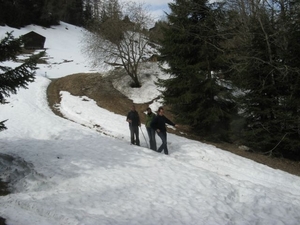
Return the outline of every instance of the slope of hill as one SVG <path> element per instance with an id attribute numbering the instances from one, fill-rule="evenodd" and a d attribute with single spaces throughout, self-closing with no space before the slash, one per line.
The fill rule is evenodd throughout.
<path id="1" fill-rule="evenodd" d="M 83 30 L 65 24 L 49 29 L 32 27 L 45 36 L 49 64 L 40 65 L 35 82 L 31 83 L 27 89 L 22 89 L 16 94 L 7 99 L 9 103 L 1 106 L 0 120 L 8 119 L 7 124 L 8 129 L 0 133 L 0 164 L 1 178 L 8 182 L 12 193 L 5 196 L 0 196 L 0 216 L 6 219 L 8 224 L 28 225 L 79 224 L 92 225 L 99 224 L 130 225 L 175 224 L 198 224 L 213 225 L 220 224 L 243 225 L 249 224 L 298 225 L 300 221 L 299 215 L 300 207 L 300 177 L 272 168 L 205 143 L 189 139 L 172 133 L 168 134 L 169 155 L 160 154 L 147 148 L 147 143 L 141 133 L 141 147 L 129 144 L 129 130 L 123 112 L 130 101 L 125 99 L 96 75 L 75 75 L 58 81 L 53 90 L 64 90 L 59 93 L 60 99 L 55 101 L 55 106 L 68 120 L 54 114 L 49 105 L 46 93 L 52 79 L 64 77 L 70 74 L 92 72 L 77 46 Z M 160 101 L 151 101 L 157 93 L 154 83 L 157 76 L 167 76 L 149 67 L 143 78 L 143 87 L 139 89 L 121 88 L 121 92 L 138 104 L 147 103 L 155 110 Z M 121 114 L 117 114 L 104 108 L 104 104 L 119 110 Z M 115 79 L 113 85 L 118 88 L 120 83 L 127 83 L 122 79 Z M 95 81 L 103 82 L 104 87 L 97 84 L 95 89 Z M 119 98 L 124 99 L 119 102 L 122 106 L 114 104 Z M 59 96 L 56 91 L 50 98 Z M 69 94 L 78 90 L 77 96 Z M 8 29 L 1 27 L 0 33 Z M 11 61 L 4 65 L 14 65 Z M 99 74 L 108 75 L 99 70 Z M 26 32 L 22 29 L 15 32 Z M 146 132 L 143 125 L 141 131 Z M 157 138 L 158 146 L 161 141 Z"/>
<path id="2" fill-rule="evenodd" d="M 67 91 L 76 96 L 87 96 L 96 101 L 99 106 L 118 114 L 126 115 L 132 104 L 132 100 L 118 91 L 112 84 L 114 79 L 121 79 L 117 74 L 106 77 L 99 76 L 99 74 L 79 74 L 67 76 L 62 78 L 53 80 L 50 84 L 47 91 L 49 104 L 55 114 L 62 116 L 57 108 L 53 107 L 56 104 L 60 102 L 60 98 L 59 91 Z M 236 145 L 228 143 L 215 143 L 207 142 L 200 137 L 190 134 L 187 129 L 180 130 L 184 132 L 183 136 L 196 140 L 208 143 L 214 145 L 219 148 L 226 150 L 243 157 L 248 158 L 257 162 L 264 164 L 273 168 L 282 170 L 295 175 L 300 176 L 300 163 L 282 158 L 269 157 L 258 153 L 250 152 L 243 150 Z M 142 114 L 149 104 L 136 104 L 137 110 Z M 174 133 L 178 135 L 182 135 L 182 132 L 176 131 L 169 129 L 169 132 Z M 172 118 L 171 112 L 167 112 L 168 117 Z M 144 117 L 142 117 L 143 123 L 144 121 Z"/>

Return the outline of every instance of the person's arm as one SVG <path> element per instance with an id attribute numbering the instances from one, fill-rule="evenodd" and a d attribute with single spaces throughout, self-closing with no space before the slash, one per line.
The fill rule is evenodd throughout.
<path id="1" fill-rule="evenodd" d="M 130 114 L 130 111 L 127 116 L 126 121 L 130 123 L 132 122 Z"/>
<path id="2" fill-rule="evenodd" d="M 171 121 L 166 117 L 164 115 L 165 123 L 166 123 L 172 126 L 177 127 L 178 127 L 176 124 Z"/>

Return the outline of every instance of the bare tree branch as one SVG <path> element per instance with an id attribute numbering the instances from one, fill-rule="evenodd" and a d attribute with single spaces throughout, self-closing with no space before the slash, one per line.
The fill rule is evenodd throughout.
<path id="1" fill-rule="evenodd" d="M 112 17 L 107 17 L 104 21 L 100 21 L 91 28 L 92 33 L 88 33 L 85 38 L 84 51 L 90 58 L 93 66 L 97 66 L 101 62 L 105 62 L 111 65 L 122 65 L 132 80 L 135 87 L 140 87 L 140 81 L 138 73 L 138 68 L 143 57 L 145 57 L 147 47 L 149 43 L 149 34 L 147 25 L 153 22 L 149 12 L 145 8 L 143 4 L 129 2 L 121 7 L 122 13 L 112 13 L 110 14 L 117 15 L 121 14 L 126 16 Z"/>

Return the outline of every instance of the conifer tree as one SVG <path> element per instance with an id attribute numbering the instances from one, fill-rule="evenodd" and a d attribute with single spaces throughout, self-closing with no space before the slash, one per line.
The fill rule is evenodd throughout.
<path id="1" fill-rule="evenodd" d="M 238 10 L 233 21 L 238 21 L 239 27 L 235 30 L 235 34 L 233 38 L 234 43 L 227 46 L 234 46 L 226 52 L 235 52 L 227 57 L 231 59 L 231 67 L 232 77 L 235 85 L 239 87 L 243 92 L 239 99 L 239 104 L 245 123 L 240 131 L 243 142 L 254 150 L 258 150 L 268 154 L 300 159 L 300 122 L 299 109 L 300 78 L 299 56 L 296 52 L 300 51 L 299 44 L 299 3 L 291 7 L 290 2 L 286 1 L 268 1 L 261 3 L 253 2 L 247 7 L 241 7 L 243 10 Z"/>
<path id="2" fill-rule="evenodd" d="M 0 103 L 3 104 L 5 103 L 5 97 L 9 97 L 12 94 L 16 94 L 19 88 L 27 88 L 28 84 L 29 83 L 34 81 L 35 70 L 37 69 L 36 65 L 37 61 L 44 53 L 40 53 L 42 54 L 35 55 L 26 60 L 25 62 L 15 68 L 8 67 L 0 64 Z M 0 63 L 9 60 L 16 60 L 17 55 L 21 52 L 22 41 L 21 38 L 15 39 L 11 33 L 7 33 L 6 37 L 0 41 Z M 6 121 L 0 121 L 0 130 L 6 129 L 4 122 Z"/>
<path id="3" fill-rule="evenodd" d="M 83 1 L 81 0 L 70 0 L 72 1 L 67 1 L 67 2 L 63 4 L 63 11 L 61 15 L 61 17 L 63 21 L 74 25 L 81 26 L 83 25 L 84 16 L 83 13 L 84 12 L 83 7 Z"/>
<path id="4" fill-rule="evenodd" d="M 164 37 L 162 41 L 162 47 L 160 51 L 162 59 L 168 63 L 169 67 L 166 71 L 171 75 L 171 79 L 165 80 L 160 80 L 160 85 L 165 88 L 162 93 L 166 104 L 171 105 L 172 110 L 175 114 L 178 121 L 190 125 L 199 134 L 216 139 L 227 139 L 230 122 L 230 118 L 234 108 L 234 104 L 231 100 L 232 97 L 227 86 L 221 83 L 225 80 L 220 79 L 220 73 L 222 70 L 222 53 L 220 45 L 221 40 L 217 34 L 217 30 L 214 11 L 206 0 L 177 0 L 173 3 L 168 3 L 172 13 L 167 15 L 168 25 L 164 32 Z"/>

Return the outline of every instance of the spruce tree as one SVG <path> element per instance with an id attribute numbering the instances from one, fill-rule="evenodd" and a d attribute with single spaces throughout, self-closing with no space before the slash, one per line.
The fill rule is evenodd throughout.
<path id="1" fill-rule="evenodd" d="M 164 32 L 164 37 L 162 41 L 162 47 L 160 50 L 162 60 L 168 63 L 169 67 L 166 71 L 171 75 L 170 79 L 159 81 L 161 86 L 165 88 L 162 93 L 166 104 L 171 105 L 173 111 L 176 116 L 177 121 L 191 126 L 196 133 L 216 139 L 228 140 L 228 132 L 230 125 L 230 119 L 234 109 L 234 103 L 230 91 L 220 78 L 222 67 L 222 53 L 220 45 L 221 39 L 217 34 L 216 15 L 213 9 L 206 0 L 177 0 L 173 3 L 168 3 L 172 13 L 167 15 L 168 25 Z"/>
<path id="2" fill-rule="evenodd" d="M 285 111 L 281 110 L 283 118 L 282 121 L 286 122 L 283 125 L 284 129 L 281 136 L 287 134 L 285 139 L 282 140 L 279 147 L 281 154 L 290 158 L 300 160 L 300 114 L 299 116 L 300 108 L 300 64 L 299 66 L 300 58 L 299 54 L 300 48 L 300 1 L 291 1 L 289 10 L 286 12 L 287 16 L 282 18 L 286 21 L 282 23 L 282 30 L 285 31 L 283 36 L 278 38 L 278 43 L 281 43 L 281 51 L 279 51 L 284 53 L 281 58 L 283 59 L 282 62 L 284 64 L 281 68 L 286 69 L 281 77 L 285 78 L 286 88 L 284 91 L 285 107 Z M 286 44 L 282 46 L 282 38 L 286 39 L 288 40 Z"/>
<path id="3" fill-rule="evenodd" d="M 0 24 L 19 28 L 31 24 L 35 24 L 45 26 L 55 25 L 58 24 L 58 19 L 56 11 L 60 10 L 55 0 L 28 0 L 2 1 L 0 0 Z"/>
<path id="4" fill-rule="evenodd" d="M 72 0 L 68 1 L 60 1 L 56 4 L 58 4 L 58 8 L 55 9 L 58 11 L 59 17 L 64 22 L 79 26 L 82 26 L 84 21 L 84 14 L 83 1 L 81 0 Z"/>
<path id="5" fill-rule="evenodd" d="M 227 51 L 232 54 L 227 56 L 231 61 L 231 76 L 234 83 L 243 93 L 239 99 L 239 106 L 245 123 L 240 131 L 242 142 L 250 147 L 254 150 L 258 150 L 267 154 L 276 155 L 297 159 L 300 159 L 300 143 L 299 138 L 300 134 L 299 115 L 300 72 L 298 50 L 299 52 L 299 10 L 293 10 L 289 5 L 287 0 L 285 4 L 277 5 L 275 1 L 264 4 L 252 3 L 247 10 L 248 14 L 238 10 L 233 21 L 239 21 L 240 26 L 235 30 L 235 34 L 232 39 L 235 43 L 227 46 L 233 46 Z"/>
<path id="6" fill-rule="evenodd" d="M 35 71 L 37 69 L 36 65 L 37 61 L 44 53 L 40 53 L 40 54 L 32 56 L 23 63 L 15 68 L 8 67 L 0 64 L 0 103 L 3 104 L 5 103 L 5 97 L 9 97 L 12 94 L 16 94 L 19 88 L 27 88 L 28 84 L 29 83 L 34 81 Z M 6 37 L 0 41 L 0 63 L 8 60 L 16 60 L 17 55 L 21 52 L 22 41 L 21 38 L 15 39 L 11 33 L 7 33 Z M 0 121 L 0 130 L 6 129 L 4 122 L 6 121 Z"/>

